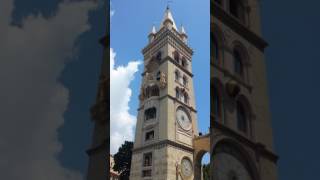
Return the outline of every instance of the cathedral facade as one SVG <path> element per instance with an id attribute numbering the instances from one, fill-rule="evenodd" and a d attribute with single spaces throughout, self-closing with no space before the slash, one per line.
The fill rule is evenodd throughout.
<path id="1" fill-rule="evenodd" d="M 267 44 L 263 39 L 261 34 L 260 5 L 258 0 L 211 0 L 211 58 L 210 62 L 211 66 L 211 147 L 211 169 L 212 179 L 217 180 L 277 180 L 277 168 L 276 163 L 278 158 L 273 149 L 273 143 L 271 121 L 269 110 L 264 52 Z"/>

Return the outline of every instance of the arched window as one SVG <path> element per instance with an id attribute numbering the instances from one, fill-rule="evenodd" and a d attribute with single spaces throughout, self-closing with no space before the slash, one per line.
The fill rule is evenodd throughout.
<path id="1" fill-rule="evenodd" d="M 175 72 L 175 80 L 179 82 L 180 77 L 180 73 L 177 69 Z"/>
<path id="2" fill-rule="evenodd" d="M 158 82 L 160 79 L 161 72 L 159 71 L 158 70 L 156 78 Z"/>
<path id="3" fill-rule="evenodd" d="M 162 55 L 161 51 L 159 51 L 156 56 L 156 59 L 159 61 L 161 61 L 162 57 Z"/>
<path id="4" fill-rule="evenodd" d="M 152 85 L 154 86 L 150 86 L 146 88 L 146 97 L 148 98 L 154 96 L 159 96 L 159 89 L 157 85 Z"/>
<path id="5" fill-rule="evenodd" d="M 175 90 L 176 94 L 176 98 L 179 99 L 180 97 L 180 92 L 178 87 L 177 86 Z"/>
<path id="6" fill-rule="evenodd" d="M 188 65 L 188 62 L 187 61 L 183 56 L 182 61 L 182 66 L 186 69 Z"/>
<path id="7" fill-rule="evenodd" d="M 154 131 L 152 130 L 153 131 L 146 132 L 145 137 L 145 141 L 153 140 L 154 138 Z"/>
<path id="8" fill-rule="evenodd" d="M 174 59 L 179 65 L 180 60 L 180 56 L 178 52 L 176 50 L 173 54 L 174 55 Z"/>
<path id="9" fill-rule="evenodd" d="M 154 85 L 155 86 L 152 86 L 151 96 L 159 96 L 159 88 L 158 87 Z"/>
<path id="10" fill-rule="evenodd" d="M 242 77 L 243 77 L 243 71 L 244 69 L 243 64 L 243 60 L 241 55 L 239 51 L 240 50 L 234 49 L 233 52 L 234 68 L 234 72 Z"/>
<path id="11" fill-rule="evenodd" d="M 243 105 L 240 101 L 237 101 L 237 126 L 238 130 L 240 130 L 242 132 L 247 133 L 248 131 L 247 132 L 248 119 L 245 109 Z"/>
<path id="12" fill-rule="evenodd" d="M 185 91 L 183 98 L 184 96 L 184 103 L 189 104 L 189 97 L 187 93 Z"/>
<path id="13" fill-rule="evenodd" d="M 213 105 L 211 111 L 213 112 L 214 118 L 218 121 L 219 121 L 223 120 L 223 116 L 224 110 L 223 102 L 221 92 L 219 92 L 218 87 L 217 89 L 214 85 L 211 89 L 213 91 L 211 92 L 213 99 Z"/>
<path id="14" fill-rule="evenodd" d="M 188 85 L 188 80 L 186 76 L 183 76 L 183 85 L 186 86 Z"/>
<path id="15" fill-rule="evenodd" d="M 155 119 L 156 117 L 156 108 L 155 107 L 151 107 L 153 108 L 146 109 L 144 114 L 145 116 L 145 120 Z"/>
<path id="16" fill-rule="evenodd" d="M 144 160 L 143 159 L 144 164 L 143 162 L 144 167 L 151 166 L 152 166 L 152 153 L 146 153 L 146 155 L 145 153 L 143 158 Z"/>
<path id="17" fill-rule="evenodd" d="M 245 23 L 245 7 L 243 1 L 244 0 L 230 0 L 229 5 L 230 5 L 229 8 L 231 14 L 238 19 L 243 23 Z"/>

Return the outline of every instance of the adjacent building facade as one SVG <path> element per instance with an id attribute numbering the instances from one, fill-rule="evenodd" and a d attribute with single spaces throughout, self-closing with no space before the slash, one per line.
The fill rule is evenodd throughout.
<path id="1" fill-rule="evenodd" d="M 95 103 L 91 109 L 91 115 L 94 126 L 92 138 L 92 143 L 90 148 L 87 152 L 89 159 L 88 169 L 87 176 L 87 180 L 107 180 L 109 173 L 107 173 L 109 170 L 109 150 L 110 146 L 109 144 L 110 140 L 109 133 L 109 122 L 107 121 L 110 117 L 109 106 L 109 96 L 110 92 L 109 81 L 109 75 L 108 58 L 110 57 L 109 52 L 109 47 L 107 43 L 109 40 L 109 36 L 105 36 L 100 42 L 103 46 L 104 49 L 103 54 L 103 58 L 101 68 L 101 73 L 99 79 L 97 94 Z"/>
<path id="2" fill-rule="evenodd" d="M 267 43 L 262 39 L 260 22 L 260 7 L 259 0 L 211 0 L 211 139 L 211 169 L 212 179 L 217 180 L 277 180 L 277 168 L 276 163 L 278 158 L 273 149 L 273 143 L 271 121 L 269 110 L 264 53 Z"/>

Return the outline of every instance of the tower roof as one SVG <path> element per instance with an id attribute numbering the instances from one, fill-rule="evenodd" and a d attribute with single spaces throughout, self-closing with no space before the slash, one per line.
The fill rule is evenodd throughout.
<path id="1" fill-rule="evenodd" d="M 170 20 L 173 24 L 173 28 L 178 31 L 178 30 L 177 28 L 171 12 L 169 6 L 167 6 L 163 19 L 161 23 L 160 29 L 164 26 L 164 22 L 167 20 Z"/>
<path id="2" fill-rule="evenodd" d="M 185 34 L 186 35 L 187 34 L 185 29 L 183 25 L 181 25 L 181 32 L 180 30 L 181 34 Z"/>
<path id="3" fill-rule="evenodd" d="M 153 25 L 152 29 L 150 33 L 151 34 L 156 34 L 156 29 L 154 25 Z"/>

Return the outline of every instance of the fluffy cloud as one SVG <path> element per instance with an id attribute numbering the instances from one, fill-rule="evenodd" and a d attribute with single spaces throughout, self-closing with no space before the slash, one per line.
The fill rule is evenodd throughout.
<path id="1" fill-rule="evenodd" d="M 1 156 L 0 163 L 0 179 L 29 180 L 78 180 L 83 178 L 81 173 L 63 167 L 57 159 L 57 155 L 61 152 L 62 146 L 58 139 L 57 129 L 63 125 L 64 121 L 63 115 L 67 107 L 68 101 L 68 90 L 58 80 L 64 68 L 67 61 L 74 56 L 75 42 L 78 36 L 90 29 L 88 22 L 88 12 L 96 8 L 96 3 L 85 1 L 65 1 L 60 3 L 57 10 L 54 15 L 48 18 L 43 17 L 41 14 L 28 16 L 23 19 L 21 28 L 11 25 L 14 4 L 13 0 L 0 0 L 0 7 L 0 80 L 1 84 L 0 93 L 0 152 Z"/>
<path id="2" fill-rule="evenodd" d="M 134 78 L 135 73 L 138 71 L 138 65 L 142 62 L 136 61 L 132 61 L 127 64 L 127 66 L 119 66 L 115 67 L 115 57 L 116 55 L 112 48 L 110 50 L 110 95 L 110 126 L 111 124 L 110 131 L 111 129 L 110 137 L 111 141 L 110 152 L 113 154 L 117 152 L 121 144 L 126 140 L 132 141 L 134 136 L 133 129 L 135 125 L 136 121 L 136 117 L 129 113 L 129 108 L 128 104 L 130 100 L 132 91 L 129 87 L 130 84 Z"/>
<path id="3" fill-rule="evenodd" d="M 114 10 L 110 10 L 110 16 L 112 17 L 114 15 L 115 11 Z"/>

